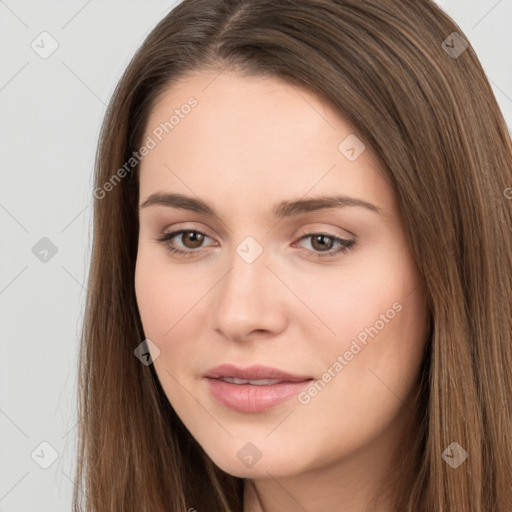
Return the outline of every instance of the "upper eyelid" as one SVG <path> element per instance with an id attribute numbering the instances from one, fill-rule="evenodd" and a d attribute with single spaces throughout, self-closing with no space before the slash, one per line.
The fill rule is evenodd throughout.
<path id="1" fill-rule="evenodd" d="M 213 240 L 215 237 L 210 236 L 207 231 L 201 228 L 195 228 L 184 226 L 186 227 L 178 227 L 168 230 L 164 229 L 161 233 L 161 237 L 169 237 L 169 239 L 174 238 L 178 236 L 184 232 L 196 232 L 204 235 L 209 238 Z M 173 235 L 172 237 L 169 235 Z"/>
<path id="2" fill-rule="evenodd" d="M 346 237 L 332 233 L 327 230 L 317 229 L 319 230 L 310 229 L 298 235 L 296 241 L 293 243 L 296 243 L 306 238 L 306 239 L 315 235 L 321 235 L 329 237 L 334 239 L 338 239 L 343 240 L 348 242 L 352 241 L 355 242 L 357 237 L 354 236 L 354 238 Z M 177 237 L 185 232 L 196 232 L 204 235 L 212 240 L 214 239 L 205 232 L 200 229 L 193 228 L 187 227 L 181 227 L 167 231 L 164 231 L 161 233 L 161 237 L 165 237 L 168 241 Z M 202 247 L 194 250 L 189 248 L 189 252 L 195 252 L 200 251 Z"/>
<path id="3" fill-rule="evenodd" d="M 343 239 L 352 239 L 356 240 L 358 237 L 353 233 L 345 229 L 343 229 L 349 236 L 339 233 L 338 234 L 332 231 L 336 228 L 334 226 L 329 228 L 300 228 L 298 237 L 300 238 L 307 235 L 316 234 L 322 234 Z M 202 233 L 212 239 L 216 237 L 209 234 L 208 229 L 204 229 L 201 227 L 189 226 L 184 223 L 185 225 L 178 223 L 177 225 L 173 225 L 172 229 L 165 228 L 160 232 L 162 235 L 166 235 L 180 231 L 193 231 Z M 323 224 L 319 222 L 309 224 Z"/>

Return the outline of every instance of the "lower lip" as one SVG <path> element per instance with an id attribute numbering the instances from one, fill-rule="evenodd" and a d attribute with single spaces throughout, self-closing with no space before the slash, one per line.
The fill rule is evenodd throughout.
<path id="1" fill-rule="evenodd" d="M 206 378 L 210 392 L 214 398 L 225 406 L 231 409 L 239 412 L 254 413 L 262 412 L 277 406 L 299 393 L 311 383 L 312 379 L 298 382 L 285 382 L 269 385 L 258 386 L 249 384 L 232 384 L 218 379 Z"/>

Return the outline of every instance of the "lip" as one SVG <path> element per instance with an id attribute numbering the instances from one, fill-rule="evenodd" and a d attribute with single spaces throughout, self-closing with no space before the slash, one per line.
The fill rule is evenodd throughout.
<path id="1" fill-rule="evenodd" d="M 240 367 L 230 364 L 224 364 L 219 366 L 212 368 L 205 373 L 204 377 L 209 378 L 216 379 L 224 377 L 231 377 L 248 380 L 277 379 L 287 382 L 300 382 L 314 378 L 311 376 L 301 376 L 292 374 L 272 367 L 261 365 L 254 365 L 247 367 Z"/>
<path id="2" fill-rule="evenodd" d="M 262 412 L 277 406 L 283 403 L 299 393 L 314 379 L 310 376 L 299 376 L 271 367 L 260 365 L 255 365 L 243 368 L 228 364 L 224 364 L 211 369 L 204 375 L 210 393 L 217 401 L 228 408 L 239 412 L 252 413 Z M 266 379 L 279 380 L 280 382 L 266 385 L 238 384 L 230 383 L 219 379 L 225 377 L 231 377 L 248 380 L 261 380 Z"/>

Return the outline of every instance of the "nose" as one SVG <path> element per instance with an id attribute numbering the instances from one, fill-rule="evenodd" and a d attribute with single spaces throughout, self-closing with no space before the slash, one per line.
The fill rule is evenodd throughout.
<path id="1" fill-rule="evenodd" d="M 228 261 L 229 270 L 215 288 L 209 316 L 209 324 L 216 332 L 231 340 L 239 342 L 255 338 L 270 338 L 276 336 L 285 329 L 288 321 L 286 302 L 290 298 L 286 296 L 286 288 L 276 275 L 276 270 L 272 269 L 269 261 L 268 254 L 265 250 L 252 262 L 242 253 L 234 250 Z"/>

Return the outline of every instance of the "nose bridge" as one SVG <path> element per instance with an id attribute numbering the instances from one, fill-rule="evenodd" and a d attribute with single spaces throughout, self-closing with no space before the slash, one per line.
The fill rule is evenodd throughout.
<path id="1" fill-rule="evenodd" d="M 234 249 L 229 258 L 228 264 L 230 269 L 218 287 L 214 304 L 212 308 L 213 324 L 216 329 L 220 330 L 227 336 L 234 339 L 242 339 L 254 330 L 273 330 L 280 329 L 284 320 L 283 313 L 279 307 L 278 300 L 275 287 L 280 285 L 278 281 L 267 266 L 269 262 L 269 254 L 259 242 L 252 236 L 247 236 Z"/>
<path id="2" fill-rule="evenodd" d="M 235 247 L 233 252 L 229 258 L 230 271 L 226 277 L 225 283 L 222 287 L 222 295 L 226 300 L 236 302 L 230 305 L 231 309 L 238 304 L 246 303 L 246 305 L 252 305 L 253 310 L 258 308 L 258 301 L 265 295 L 265 287 L 272 286 L 268 281 L 269 268 L 267 268 L 268 260 L 268 252 L 264 250 L 263 246 L 253 236 L 247 236 Z"/>

